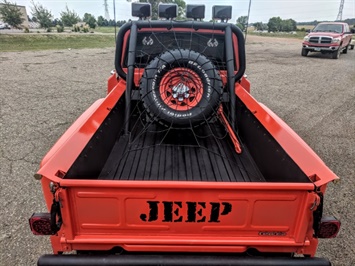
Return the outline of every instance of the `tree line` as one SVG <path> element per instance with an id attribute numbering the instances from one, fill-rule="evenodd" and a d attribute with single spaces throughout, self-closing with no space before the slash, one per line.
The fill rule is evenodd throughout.
<path id="1" fill-rule="evenodd" d="M 66 5 L 64 10 L 60 13 L 60 18 L 53 19 L 53 16 L 50 10 L 42 5 L 31 0 L 31 10 L 32 18 L 28 17 L 29 21 L 38 22 L 41 28 L 48 29 L 53 26 L 70 27 L 81 21 L 80 17 L 74 10 L 70 10 L 67 5 Z M 24 20 L 19 9 L 17 7 L 16 3 L 12 3 L 7 0 L 2 0 L 3 6 L 0 10 L 4 22 L 15 28 L 20 28 Z M 97 25 L 98 27 L 111 26 L 121 26 L 127 21 L 123 20 L 107 20 L 102 16 L 98 16 L 97 19 L 92 14 L 86 13 L 82 19 L 89 27 L 95 29 Z M 152 6 L 152 15 L 151 19 L 158 19 L 158 3 L 174 3 L 178 5 L 178 18 L 184 17 L 185 13 L 186 4 L 184 0 L 148 0 L 148 1 Z M 141 2 L 148 2 L 145 0 L 138 0 Z"/>
<path id="2" fill-rule="evenodd" d="M 50 10 L 39 3 L 36 3 L 32 0 L 31 3 L 31 10 L 32 18 L 28 17 L 28 21 L 39 23 L 40 27 L 46 29 L 57 26 L 65 27 L 70 27 L 75 25 L 79 22 L 82 21 L 87 24 L 90 28 L 95 29 L 97 25 L 98 27 L 109 26 L 121 26 L 127 21 L 123 20 L 114 21 L 116 20 L 108 20 L 101 16 L 96 19 L 94 15 L 87 13 L 85 13 L 82 19 L 74 10 L 70 10 L 66 4 L 64 11 L 60 12 L 60 18 L 53 19 L 53 16 Z M 20 9 L 17 7 L 16 3 L 12 3 L 7 0 L 3 0 L 0 2 L 4 5 L 0 9 L 0 15 L 2 16 L 2 20 L 9 25 L 14 28 L 20 28 L 24 20 L 21 13 Z"/>
<path id="3" fill-rule="evenodd" d="M 273 17 L 269 19 L 268 23 L 258 22 L 251 24 L 254 26 L 256 30 L 261 31 L 268 30 L 266 31 L 273 32 L 285 32 L 296 31 L 297 29 L 297 23 L 296 21 L 292 19 L 288 19 L 284 20 L 279 17 Z M 236 21 L 236 25 L 243 31 L 247 30 L 248 22 L 248 17 L 246 16 L 241 16 Z"/>
<path id="4" fill-rule="evenodd" d="M 74 10 L 70 10 L 67 5 L 66 5 L 64 10 L 60 13 L 60 19 L 54 19 L 49 9 L 48 9 L 42 5 L 31 0 L 31 10 L 32 18 L 29 18 L 29 21 L 38 22 L 41 28 L 49 29 L 51 27 L 58 25 L 62 27 L 66 26 L 70 27 L 77 24 L 81 20 L 91 28 L 95 29 L 97 25 L 98 27 L 110 26 L 121 26 L 127 21 L 123 20 L 116 21 L 114 20 L 108 20 L 101 16 L 96 19 L 92 14 L 85 13 L 82 19 L 79 16 Z M 279 17 L 271 17 L 267 23 L 260 22 L 252 23 L 256 30 L 262 31 L 266 30 L 270 32 L 288 32 L 297 30 L 297 22 L 292 19 L 288 19 L 284 20 Z M 3 5 L 0 9 L 0 13 L 5 23 L 6 23 L 15 28 L 19 28 L 23 21 L 21 13 L 16 4 L 12 3 L 7 0 L 2 0 Z M 185 15 L 186 4 L 184 0 L 139 0 L 139 2 L 149 2 L 152 7 L 152 13 L 151 20 L 158 19 L 158 4 L 161 3 L 171 2 L 178 5 L 178 18 L 183 18 Z M 243 31 L 247 30 L 248 22 L 248 16 L 241 16 L 236 21 L 236 25 Z M 344 21 L 350 24 L 355 23 L 353 19 L 349 21 Z M 316 25 L 318 21 L 308 22 Z"/>

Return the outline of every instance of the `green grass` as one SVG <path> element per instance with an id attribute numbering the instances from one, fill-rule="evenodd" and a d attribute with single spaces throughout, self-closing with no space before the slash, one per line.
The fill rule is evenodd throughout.
<path id="1" fill-rule="evenodd" d="M 113 27 L 97 27 L 94 29 L 89 29 L 92 30 L 95 32 L 102 33 L 113 33 L 114 35 L 115 31 L 115 28 Z M 118 32 L 119 28 L 120 27 L 116 27 L 116 32 Z"/>
<path id="2" fill-rule="evenodd" d="M 298 30 L 299 29 L 302 29 L 303 28 L 307 30 L 308 28 L 308 30 L 312 30 L 315 26 L 316 25 L 297 25 Z"/>
<path id="3" fill-rule="evenodd" d="M 94 48 L 115 47 L 114 34 L 96 34 L 86 33 L 76 34 L 62 33 L 58 34 L 54 33 L 48 34 L 42 34 L 34 33 L 32 34 L 0 34 L 0 52 L 18 51 L 37 50 L 62 49 L 66 49 L 70 48 L 75 49 L 90 48 Z M 298 32 L 294 36 L 293 34 L 261 33 L 254 33 L 250 31 L 248 34 L 270 37 L 278 37 L 297 38 L 301 39 L 305 36 L 305 32 Z M 112 27 L 100 27 L 106 31 L 113 30 L 115 29 Z"/>
<path id="4" fill-rule="evenodd" d="M 88 34 L 81 34 L 0 34 L 0 52 L 16 51 L 37 50 L 62 49 L 66 49 L 70 48 L 74 49 L 91 48 L 95 48 L 114 47 L 115 45 L 114 35 Z"/>
<path id="5" fill-rule="evenodd" d="M 302 31 L 297 31 L 296 34 L 278 33 L 261 33 L 251 31 L 247 33 L 249 34 L 266 37 L 273 37 L 288 38 L 292 38 L 303 39 L 306 35 L 306 33 Z"/>

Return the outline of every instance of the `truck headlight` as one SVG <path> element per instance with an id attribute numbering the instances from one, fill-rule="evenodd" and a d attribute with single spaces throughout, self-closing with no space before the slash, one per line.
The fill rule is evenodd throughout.
<path id="1" fill-rule="evenodd" d="M 339 36 L 338 38 L 334 38 L 332 39 L 332 43 L 340 43 L 341 39 Z"/>
<path id="2" fill-rule="evenodd" d="M 309 41 L 310 37 L 309 36 L 305 36 L 304 39 L 304 41 Z"/>

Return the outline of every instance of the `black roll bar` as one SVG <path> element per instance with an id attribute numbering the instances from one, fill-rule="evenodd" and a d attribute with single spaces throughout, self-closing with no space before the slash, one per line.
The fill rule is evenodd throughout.
<path id="1" fill-rule="evenodd" d="M 129 130 L 129 120 L 131 104 L 131 98 L 132 88 L 134 84 L 134 67 L 136 51 L 137 30 L 137 26 L 134 22 L 131 27 L 131 31 L 130 35 L 128 53 L 128 70 L 127 75 L 125 97 L 125 111 L 124 130 L 124 134 L 128 134 Z"/>
<path id="2" fill-rule="evenodd" d="M 236 96 L 234 90 L 235 90 L 235 86 L 234 86 L 236 81 L 234 75 L 234 56 L 232 42 L 232 31 L 230 26 L 227 26 L 225 32 L 225 54 L 227 70 L 227 87 L 229 91 L 230 103 L 229 101 L 231 111 L 229 115 L 231 127 L 235 130 L 235 116 L 236 116 L 235 112 Z"/>
<path id="3" fill-rule="evenodd" d="M 233 33 L 237 36 L 238 44 L 239 70 L 234 77 L 236 83 L 238 81 L 243 77 L 246 67 L 245 46 L 244 41 L 244 37 L 242 31 L 238 27 L 233 24 L 227 23 L 199 22 L 195 21 L 130 21 L 122 26 L 119 31 L 117 37 L 116 46 L 115 65 L 116 71 L 119 76 L 125 80 L 127 79 L 127 74 L 123 71 L 121 63 L 122 59 L 122 53 L 124 41 L 124 37 L 127 31 L 131 30 L 133 25 L 136 25 L 137 29 L 150 28 L 168 28 L 166 29 L 179 28 L 193 29 L 197 30 L 201 29 L 220 30 L 225 31 L 227 27 L 230 27 L 232 33 Z M 228 44 L 232 47 L 232 39 L 231 37 Z"/>
<path id="4" fill-rule="evenodd" d="M 124 134 L 129 134 L 129 120 L 131 104 L 131 94 L 134 83 L 134 66 L 136 50 L 137 35 L 138 29 L 149 28 L 153 29 L 158 28 L 165 28 L 169 30 L 173 28 L 182 28 L 198 30 L 201 29 L 218 30 L 225 31 L 225 44 L 226 54 L 227 76 L 228 81 L 227 86 L 230 96 L 230 124 L 235 131 L 235 112 L 236 96 L 234 90 L 234 84 L 240 80 L 243 76 L 246 68 L 246 63 L 244 39 L 243 33 L 239 28 L 232 24 L 226 23 L 196 22 L 197 21 L 130 21 L 122 26 L 117 36 L 116 46 L 115 63 L 116 73 L 127 82 L 127 85 L 125 95 L 125 102 L 126 108 L 124 125 Z M 128 66 L 127 75 L 124 71 L 121 64 L 122 60 L 123 48 L 125 35 L 130 30 L 128 53 Z M 237 36 L 238 48 L 239 68 L 236 74 L 234 74 L 234 57 L 232 32 Z"/>

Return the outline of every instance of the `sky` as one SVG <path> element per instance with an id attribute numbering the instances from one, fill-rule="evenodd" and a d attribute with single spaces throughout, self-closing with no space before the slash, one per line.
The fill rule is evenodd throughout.
<path id="1" fill-rule="evenodd" d="M 330 21 L 335 20 L 338 14 L 341 0 L 255 0 L 251 0 L 251 8 L 249 22 L 267 22 L 272 17 L 280 17 L 283 19 L 293 19 L 299 22 L 316 21 Z M 101 15 L 105 17 L 104 0 L 32 0 L 36 3 L 40 3 L 46 8 L 50 10 L 54 18 L 60 18 L 60 12 L 64 10 L 67 4 L 69 9 L 75 11 L 81 18 L 85 13 L 89 13 L 97 17 Z M 231 22 L 235 22 L 238 17 L 247 15 L 248 11 L 249 0 L 195 0 L 184 0 L 188 4 L 199 4 L 204 3 L 206 7 L 206 20 L 211 19 L 212 5 L 232 5 L 233 9 Z M 116 11 L 116 20 L 124 20 L 133 19 L 131 16 L 131 4 L 126 0 L 108 0 L 110 20 L 114 18 L 113 5 L 113 1 L 115 1 Z M 351 18 L 355 18 L 355 0 L 345 0 L 343 11 L 343 19 Z M 30 0 L 10 0 L 10 2 L 16 2 L 16 4 L 25 6 L 29 16 L 32 17 L 31 10 L 32 5 Z"/>

